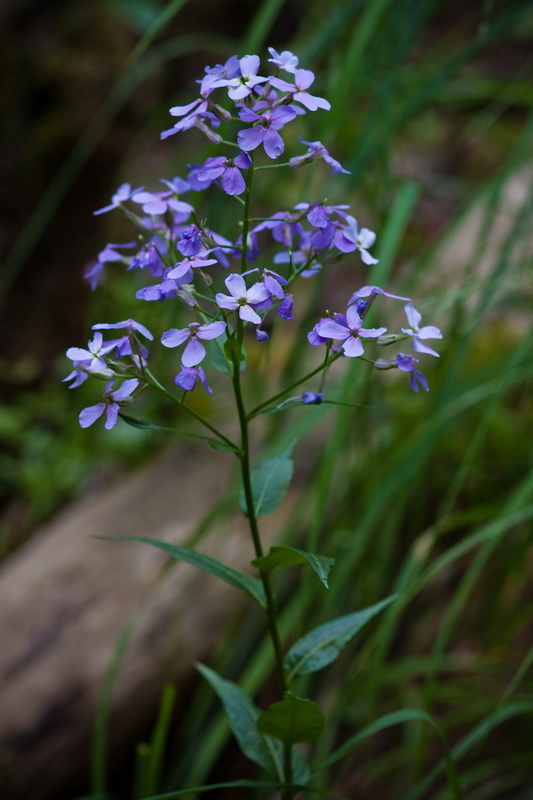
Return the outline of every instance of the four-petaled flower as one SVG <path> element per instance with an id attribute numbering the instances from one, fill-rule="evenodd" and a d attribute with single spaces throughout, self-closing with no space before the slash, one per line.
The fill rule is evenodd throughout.
<path id="1" fill-rule="evenodd" d="M 280 69 L 290 73 L 295 73 L 297 69 L 299 58 L 290 51 L 283 51 L 279 53 L 272 47 L 268 47 L 271 58 L 267 60 Z"/>
<path id="2" fill-rule="evenodd" d="M 200 381 L 208 393 L 212 393 L 212 390 L 208 384 L 206 375 L 202 367 L 186 367 L 182 365 L 178 374 L 174 379 L 175 384 L 180 388 L 187 391 L 194 389 L 198 379 Z"/>
<path id="3" fill-rule="evenodd" d="M 274 88 L 291 93 L 293 101 L 297 101 L 306 107 L 309 111 L 314 111 L 320 108 L 330 111 L 331 105 L 326 99 L 320 97 L 311 95 L 306 91 L 315 80 L 315 76 L 312 71 L 303 69 L 296 69 L 294 75 L 294 85 L 282 79 L 275 77 L 270 77 L 270 83 Z"/>
<path id="4" fill-rule="evenodd" d="M 317 158 L 321 158 L 331 167 L 333 176 L 342 173 L 351 174 L 349 170 L 344 169 L 338 161 L 331 156 L 326 148 L 320 141 L 308 142 L 299 137 L 301 142 L 307 145 L 308 149 L 307 153 L 301 156 L 292 157 L 289 161 L 290 167 L 299 167 Z"/>
<path id="5" fill-rule="evenodd" d="M 143 187 L 139 187 L 136 189 L 132 189 L 130 183 L 123 183 L 118 189 L 111 199 L 111 204 L 93 212 L 93 215 L 99 215 L 119 207 L 123 203 L 131 199 L 134 194 L 141 191 Z"/>
<path id="6" fill-rule="evenodd" d="M 360 253 L 362 261 L 368 265 L 374 265 L 378 263 L 378 260 L 371 256 L 368 250 L 374 243 L 376 239 L 375 233 L 366 228 L 358 229 L 358 224 L 354 217 L 347 216 L 347 224 L 337 231 L 334 238 L 334 245 L 342 252 L 347 253 L 352 252 L 357 249 Z"/>
<path id="7" fill-rule="evenodd" d="M 198 181 L 211 183 L 215 179 L 220 178 L 223 190 L 230 196 L 242 194 L 245 190 L 246 184 L 240 169 L 249 169 L 253 163 L 248 153 L 242 153 L 233 159 L 222 156 L 208 158 L 202 167 L 196 170 L 195 176 Z"/>
<path id="8" fill-rule="evenodd" d="M 336 320 L 328 318 L 323 319 L 316 327 L 316 331 L 321 338 L 332 339 L 340 343 L 345 355 L 351 357 L 357 357 L 363 355 L 364 349 L 360 337 L 367 338 L 376 338 L 385 333 L 387 329 L 384 327 L 372 329 L 363 329 L 363 322 L 356 309 L 353 305 L 348 307 L 346 315 L 336 314 Z"/>
<path id="9" fill-rule="evenodd" d="M 85 408 L 80 412 L 79 421 L 81 427 L 86 428 L 93 424 L 97 419 L 105 413 L 106 418 L 105 427 L 108 430 L 113 428 L 116 424 L 120 407 L 132 401 L 131 395 L 139 385 L 139 380 L 135 379 L 130 379 L 124 381 L 120 388 L 114 391 L 111 391 L 114 381 L 109 382 L 104 392 L 104 401 L 90 407 Z"/>
<path id="10" fill-rule="evenodd" d="M 230 293 L 229 296 L 221 293 L 217 293 L 215 298 L 217 305 L 221 308 L 229 310 L 238 310 L 240 319 L 256 324 L 260 324 L 261 318 L 254 309 L 254 306 L 263 306 L 264 302 L 270 300 L 270 293 L 264 284 L 259 282 L 254 284 L 251 288 L 247 289 L 244 279 L 240 274 L 233 273 L 225 279 L 226 286 Z"/>
<path id="11" fill-rule="evenodd" d="M 273 159 L 279 157 L 284 151 L 285 146 L 282 138 L 278 131 L 288 122 L 297 117 L 297 112 L 289 106 L 284 106 L 273 109 L 266 108 L 261 115 L 249 108 L 243 108 L 239 113 L 240 118 L 245 122 L 256 123 L 253 127 L 238 131 L 238 144 L 241 149 L 248 152 L 253 150 L 262 144 L 267 155 Z"/>
<path id="12" fill-rule="evenodd" d="M 115 347 L 115 343 L 103 343 L 103 337 L 99 330 L 88 344 L 88 349 L 73 347 L 69 348 L 66 353 L 67 357 L 74 362 L 83 362 L 88 372 L 96 372 L 106 368 L 105 356 Z"/>
<path id="13" fill-rule="evenodd" d="M 412 347 L 417 352 L 424 353 L 439 357 L 439 354 L 421 340 L 426 339 L 442 339 L 442 332 L 434 326 L 427 326 L 419 327 L 422 318 L 419 312 L 413 307 L 412 303 L 407 303 L 405 307 L 406 315 L 411 328 L 402 328 L 402 332 L 412 337 Z"/>
<path id="14" fill-rule="evenodd" d="M 247 55 L 239 60 L 240 75 L 230 78 L 221 78 L 211 83 L 211 88 L 228 86 L 228 96 L 234 101 L 243 99 L 251 93 L 255 86 L 264 83 L 269 79 L 257 75 L 260 64 L 260 58 L 256 55 Z"/>
<path id="15" fill-rule="evenodd" d="M 182 364 L 186 367 L 195 367 L 203 360 L 206 354 L 206 349 L 200 340 L 211 340 L 216 338 L 222 334 L 226 328 L 226 323 L 223 321 L 217 321 L 207 324 L 201 324 L 194 322 L 184 329 L 171 329 L 163 334 L 161 338 L 161 343 L 168 348 L 173 348 L 189 340 L 185 349 L 182 355 Z"/>

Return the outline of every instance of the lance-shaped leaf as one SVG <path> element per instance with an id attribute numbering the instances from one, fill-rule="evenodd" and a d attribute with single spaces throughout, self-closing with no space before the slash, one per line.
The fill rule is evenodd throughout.
<path id="1" fill-rule="evenodd" d="M 165 427 L 129 416 L 119 412 L 120 418 L 125 422 L 131 426 L 139 429 L 169 432 L 194 438 L 206 441 L 213 449 L 225 451 L 238 452 L 238 447 L 221 439 L 216 439 L 200 434 L 184 430 L 169 427 Z"/>
<path id="2" fill-rule="evenodd" d="M 317 704 L 310 700 L 297 697 L 288 690 L 284 695 L 282 700 L 273 704 L 260 715 L 257 725 L 260 732 L 280 740 L 288 745 L 299 743 L 312 743 L 316 741 L 322 732 L 325 724 L 325 719 Z"/>
<path id="3" fill-rule="evenodd" d="M 252 561 L 252 565 L 256 567 L 262 572 L 266 574 L 279 567 L 293 566 L 307 562 L 316 573 L 326 588 L 328 588 L 328 576 L 335 562 L 335 559 L 322 556 L 295 548 L 284 546 L 273 546 L 267 555 L 257 558 Z"/>
<path id="4" fill-rule="evenodd" d="M 227 583 L 249 595 L 264 609 L 266 608 L 266 599 L 262 583 L 258 579 L 227 566 L 217 560 L 188 548 L 149 538 L 129 536 L 111 538 L 142 542 L 158 548 L 164 551 L 172 558 L 186 562 L 221 579 Z"/>
<path id="5" fill-rule="evenodd" d="M 293 465 L 291 454 L 294 444 L 293 442 L 284 452 L 275 457 L 264 460 L 253 470 L 251 476 L 253 501 L 256 516 L 268 515 L 276 510 L 286 495 L 293 473 Z M 244 491 L 241 491 L 240 506 L 243 513 L 248 517 L 248 511 Z"/>
<path id="6" fill-rule="evenodd" d="M 296 642 L 290 649 L 285 657 L 283 666 L 288 673 L 289 681 L 297 676 L 315 672 L 332 663 L 338 656 L 343 647 L 361 630 L 366 623 L 395 599 L 395 594 L 366 609 L 341 617 L 317 627 Z"/>
<path id="7" fill-rule="evenodd" d="M 260 713 L 246 693 L 239 686 L 232 682 L 222 678 L 214 671 L 202 664 L 196 664 L 197 669 L 209 683 L 222 702 L 227 716 L 230 727 L 242 751 L 246 757 L 265 769 L 276 773 L 279 779 L 283 780 L 283 747 L 279 742 L 268 736 L 263 735 L 258 729 L 257 721 Z M 300 753 L 294 751 L 292 755 L 292 764 L 293 780 L 300 785 L 304 785 L 308 782 L 310 774 L 308 766 Z"/>

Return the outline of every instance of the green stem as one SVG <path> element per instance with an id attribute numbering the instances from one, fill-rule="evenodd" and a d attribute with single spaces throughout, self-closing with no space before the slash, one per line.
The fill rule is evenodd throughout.
<path id="1" fill-rule="evenodd" d="M 229 439 L 200 415 L 188 406 L 163 386 L 146 367 L 144 371 L 145 380 L 178 405 L 214 434 L 218 438 L 229 446 L 237 454 L 239 454 L 238 446 Z"/>
<path id="2" fill-rule="evenodd" d="M 261 542 L 253 498 L 250 463 L 250 457 L 248 427 L 247 415 L 244 406 L 240 382 L 240 370 L 236 358 L 233 362 L 233 383 L 241 434 L 241 446 L 240 455 L 242 480 L 249 525 L 255 552 L 257 557 L 262 557 L 264 553 Z M 260 573 L 266 597 L 266 611 L 269 630 L 274 650 L 277 673 L 282 693 L 288 688 L 287 682 L 284 670 L 279 633 L 277 624 L 275 603 L 268 575 Z M 239 319 L 238 333 L 242 332 L 242 324 Z"/>
<path id="3" fill-rule="evenodd" d="M 275 402 L 294 389 L 312 377 L 326 368 L 344 354 L 342 353 L 337 353 L 332 356 L 327 355 L 325 361 L 319 366 L 278 393 L 254 408 L 253 410 L 248 413 L 248 419 L 252 418 L 264 408 Z"/>

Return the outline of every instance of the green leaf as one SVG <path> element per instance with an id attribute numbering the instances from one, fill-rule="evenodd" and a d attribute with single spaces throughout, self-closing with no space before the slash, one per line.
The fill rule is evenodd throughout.
<path id="1" fill-rule="evenodd" d="M 325 587 L 328 588 L 328 576 L 335 562 L 335 559 L 326 557 L 295 548 L 284 546 L 273 546 L 267 555 L 257 558 L 252 561 L 252 565 L 256 567 L 262 572 L 266 574 L 279 567 L 293 566 L 307 562 L 314 570 Z"/>
<path id="2" fill-rule="evenodd" d="M 122 536 L 108 538 L 142 542 L 158 548 L 164 551 L 172 558 L 186 562 L 221 579 L 227 583 L 249 595 L 264 609 L 266 608 L 266 600 L 262 584 L 258 579 L 240 572 L 206 555 L 199 553 L 192 549 L 145 537 Z"/>
<path id="3" fill-rule="evenodd" d="M 131 426 L 139 429 L 169 432 L 194 438 L 206 441 L 213 449 L 233 452 L 237 452 L 238 448 L 220 439 L 216 439 L 200 434 L 184 430 L 169 427 L 165 427 L 129 416 L 119 412 L 120 418 L 125 422 Z"/>
<path id="4" fill-rule="evenodd" d="M 293 442 L 284 452 L 275 457 L 264 460 L 253 470 L 251 476 L 253 501 L 256 516 L 268 515 L 276 510 L 286 495 L 293 473 L 293 465 L 291 454 L 294 444 Z M 243 513 L 248 517 L 248 512 L 244 492 L 241 490 L 240 507 Z"/>
<path id="5" fill-rule="evenodd" d="M 260 715 L 257 725 L 260 732 L 280 740 L 286 744 L 291 745 L 297 743 L 311 743 L 316 741 L 322 732 L 325 724 L 325 719 L 317 704 L 310 700 L 297 697 L 289 691 L 284 693 L 283 700 L 273 704 Z"/>
<path id="6" fill-rule="evenodd" d="M 291 680 L 296 676 L 315 672 L 332 663 L 338 656 L 341 650 L 353 636 L 361 630 L 366 623 L 395 599 L 395 594 L 368 608 L 339 618 L 317 627 L 296 642 L 287 653 L 284 660 L 284 667 L 287 671 Z"/>
<path id="7" fill-rule="evenodd" d="M 237 740 L 244 755 L 257 764 L 265 769 L 276 772 L 279 778 L 283 780 L 283 748 L 280 743 L 259 732 L 257 723 L 260 713 L 248 696 L 238 685 L 222 678 L 214 671 L 204 665 L 196 663 L 196 667 L 209 683 L 220 699 L 224 707 L 230 727 Z M 292 769 L 294 781 L 301 785 L 305 785 L 309 779 L 310 773 L 307 765 L 301 754 L 294 750 L 292 757 Z"/>

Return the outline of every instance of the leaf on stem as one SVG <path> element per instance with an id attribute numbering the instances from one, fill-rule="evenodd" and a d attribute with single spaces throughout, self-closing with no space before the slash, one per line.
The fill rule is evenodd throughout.
<path id="1" fill-rule="evenodd" d="M 217 560 L 188 548 L 157 540 L 143 537 L 122 536 L 108 538 L 142 542 L 161 549 L 174 559 L 186 562 L 221 579 L 232 586 L 241 590 L 257 602 L 264 611 L 266 608 L 266 599 L 262 583 L 258 579 L 227 566 Z"/>
<path id="2" fill-rule="evenodd" d="M 294 441 L 284 452 L 275 457 L 266 459 L 253 469 L 251 474 L 252 492 L 255 513 L 257 517 L 267 515 L 274 512 L 282 502 L 288 490 L 293 472 L 293 465 L 291 454 L 294 445 Z M 248 517 L 248 511 L 244 491 L 241 491 L 240 506 L 243 513 Z"/>
<path id="3" fill-rule="evenodd" d="M 165 427 L 129 416 L 119 412 L 120 418 L 125 422 L 131 426 L 139 429 L 169 432 L 194 438 L 204 440 L 214 449 L 224 451 L 237 452 L 237 448 L 222 440 L 216 439 L 200 434 L 184 430 L 177 429 L 169 427 Z"/>
<path id="4" fill-rule="evenodd" d="M 262 572 L 267 574 L 279 567 L 284 567 L 296 565 L 307 562 L 316 573 L 325 587 L 328 588 L 328 577 L 331 570 L 335 563 L 335 559 L 319 555 L 295 548 L 284 546 L 272 546 L 268 554 L 264 556 L 254 559 L 251 563 Z"/>
<path id="5" fill-rule="evenodd" d="M 297 697 L 288 690 L 284 695 L 282 700 L 273 704 L 260 715 L 257 724 L 258 730 L 262 733 L 280 740 L 287 745 L 292 745 L 296 743 L 313 743 L 318 739 L 323 730 L 325 723 L 325 718 L 317 704 L 310 700 Z"/>
<path id="6" fill-rule="evenodd" d="M 283 748 L 281 744 L 260 732 L 257 723 L 260 713 L 246 693 L 236 684 L 219 676 L 216 672 L 202 664 L 197 663 L 196 667 L 211 686 L 220 699 L 224 707 L 230 727 L 244 755 L 255 763 L 267 770 L 274 771 L 281 780 L 283 776 Z M 295 750 L 292 756 L 293 780 L 300 785 L 305 785 L 309 779 L 309 770 L 304 758 Z"/>
<path id="7" fill-rule="evenodd" d="M 397 595 L 393 595 L 366 609 L 341 617 L 317 627 L 300 639 L 293 645 L 285 656 L 283 665 L 289 676 L 290 681 L 297 676 L 315 672 L 335 661 L 343 647 L 363 628 L 366 623 L 395 599 Z"/>

